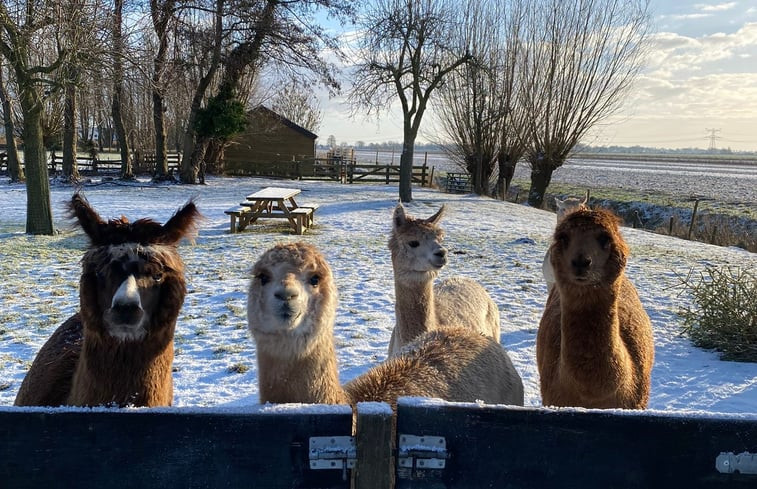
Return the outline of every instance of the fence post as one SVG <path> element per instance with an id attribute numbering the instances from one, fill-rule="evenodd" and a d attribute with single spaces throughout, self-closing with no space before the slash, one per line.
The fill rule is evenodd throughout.
<path id="1" fill-rule="evenodd" d="M 362 402 L 357 404 L 356 442 L 357 458 L 354 474 L 354 489 L 389 489 L 394 487 L 394 467 L 392 425 L 393 414 L 390 406 L 386 403 L 374 402 Z"/>
<path id="2" fill-rule="evenodd" d="M 390 171 L 391 167 L 389 166 L 387 166 L 386 169 L 386 184 L 388 185 L 390 182 Z"/>
<path id="3" fill-rule="evenodd" d="M 694 224 L 696 217 L 699 201 L 700 200 L 696 198 L 693 210 L 689 227 L 687 235 L 687 239 L 690 240 Z"/>

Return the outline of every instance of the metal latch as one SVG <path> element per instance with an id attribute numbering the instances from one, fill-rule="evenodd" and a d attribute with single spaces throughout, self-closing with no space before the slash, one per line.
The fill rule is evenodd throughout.
<path id="1" fill-rule="evenodd" d="M 354 437 L 348 436 L 327 436 L 323 437 L 309 437 L 309 458 L 310 468 L 314 470 L 335 469 L 345 470 L 354 468 L 357 454 Z"/>
<path id="2" fill-rule="evenodd" d="M 721 452 L 716 459 L 716 468 L 719 472 L 724 473 L 757 474 L 757 454 L 753 454 L 749 452 L 743 452 L 739 454 L 735 454 L 732 452 Z"/>
<path id="3" fill-rule="evenodd" d="M 437 470 L 445 468 L 447 457 L 446 438 L 437 436 L 420 436 L 405 434 L 400 434 L 399 439 L 398 465 L 403 468 L 433 470 Z"/>

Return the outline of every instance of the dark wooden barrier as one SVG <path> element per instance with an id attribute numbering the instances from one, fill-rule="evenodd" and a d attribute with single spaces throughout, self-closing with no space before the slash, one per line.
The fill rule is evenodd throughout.
<path id="1" fill-rule="evenodd" d="M 247 412 L 218 410 L 196 411 L 188 409 L 154 410 L 42 410 L 12 409 L 0 410 L 0 488 L 52 488 L 56 487 L 97 488 L 212 488 L 231 487 L 300 488 L 349 487 L 349 481 L 340 470 L 310 470 L 308 464 L 309 438 L 313 436 L 351 435 L 352 415 L 348 406 L 313 409 L 286 410 L 267 412 L 251 409 Z"/>
<path id="2" fill-rule="evenodd" d="M 447 452 L 446 468 L 439 471 L 428 471 L 415 479 L 407 470 L 399 472 L 397 488 L 469 488 L 473 487 L 520 488 L 580 488 L 584 489 L 631 488 L 757 488 L 757 474 L 722 473 L 716 469 L 716 459 L 722 453 L 757 453 L 757 418 L 745 419 L 734 417 L 688 417 L 678 414 L 605 412 L 572 410 L 551 410 L 492 407 L 473 407 L 462 405 L 400 402 L 397 417 L 397 433 L 445 437 Z"/>
<path id="3" fill-rule="evenodd" d="M 592 489 L 621 488 L 757 488 L 757 416 L 688 416 L 681 413 L 557 410 L 487 406 L 404 398 L 399 400 L 396 427 L 388 404 L 360 403 L 357 410 L 356 434 L 352 438 L 352 414 L 348 406 L 274 406 L 239 409 L 38 409 L 0 408 L 0 488 L 185 488 L 225 487 L 385 489 L 396 488 L 571 488 Z"/>

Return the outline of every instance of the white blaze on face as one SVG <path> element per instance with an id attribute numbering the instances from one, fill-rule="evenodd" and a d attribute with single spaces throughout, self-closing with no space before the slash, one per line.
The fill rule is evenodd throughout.
<path id="1" fill-rule="evenodd" d="M 110 335 L 123 341 L 139 341 L 147 334 L 146 325 L 149 319 L 143 308 L 139 285 L 136 276 L 131 274 L 119 285 L 111 300 L 111 307 L 105 314 L 105 319 L 108 331 Z M 109 253 L 112 260 L 140 260 L 140 253 L 150 249 L 135 243 L 126 243 L 125 244 L 110 246 Z"/>
<path id="2" fill-rule="evenodd" d="M 130 275 L 119 287 L 113 297 L 111 307 L 124 306 L 132 305 L 135 307 L 141 308 L 141 301 L 138 286 L 134 275 Z"/>

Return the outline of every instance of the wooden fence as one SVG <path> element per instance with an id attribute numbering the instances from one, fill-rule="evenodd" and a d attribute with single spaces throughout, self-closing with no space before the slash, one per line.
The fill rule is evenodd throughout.
<path id="1" fill-rule="evenodd" d="M 118 173 L 121 169 L 121 159 L 100 159 L 96 157 L 77 155 L 76 162 L 78 171 L 83 174 Z M 153 174 L 155 171 L 155 154 L 147 154 L 142 157 L 134 158 L 134 172 L 138 174 Z M 169 172 L 177 172 L 180 164 L 181 155 L 177 153 L 168 153 L 166 156 Z M 51 174 L 62 171 L 63 157 L 53 152 L 51 156 L 49 170 Z"/>
<path id="2" fill-rule="evenodd" d="M 757 488 L 757 417 L 686 415 L 682 413 L 558 410 L 472 405 L 406 398 L 400 400 L 394 420 L 387 404 L 359 403 L 355 435 L 351 436 L 352 414 L 348 406 L 267 406 L 247 408 L 163 409 L 0 409 L 0 487 L 154 488 L 183 487 L 347 488 L 368 489 L 411 488 L 645 488 Z"/>
<path id="3" fill-rule="evenodd" d="M 378 182 L 387 184 L 399 182 L 399 166 L 388 164 L 360 163 L 348 160 L 337 160 L 325 158 L 317 158 L 313 160 L 301 161 L 261 163 L 247 164 L 244 170 L 235 170 L 234 174 L 306 180 L 330 180 L 345 183 L 357 183 Z M 412 182 L 424 186 L 430 186 L 433 178 L 434 168 L 424 165 L 412 167 Z"/>

